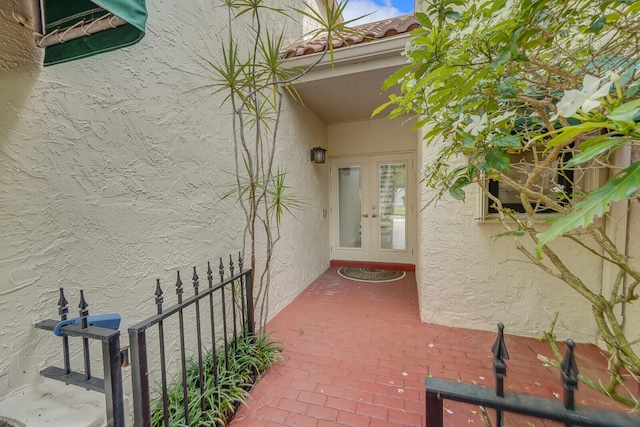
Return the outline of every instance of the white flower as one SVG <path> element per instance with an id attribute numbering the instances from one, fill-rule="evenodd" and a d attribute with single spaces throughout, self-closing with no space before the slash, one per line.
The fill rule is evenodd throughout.
<path id="1" fill-rule="evenodd" d="M 499 123 L 515 115 L 515 111 L 508 111 L 492 119 L 493 122 L 498 123 Z"/>
<path id="2" fill-rule="evenodd" d="M 487 118 L 486 113 L 481 116 L 475 115 L 471 115 L 470 118 L 473 121 L 465 127 L 464 132 L 470 132 L 472 136 L 477 136 L 486 128 Z"/>
<path id="3" fill-rule="evenodd" d="M 457 129 L 463 122 L 464 118 L 464 115 L 460 114 L 458 118 L 452 125 L 453 129 Z"/>
<path id="4" fill-rule="evenodd" d="M 610 80 L 610 82 L 617 85 L 620 81 L 620 76 L 616 73 L 612 71 L 610 71 L 608 76 Z"/>
<path id="5" fill-rule="evenodd" d="M 601 79 L 586 74 L 583 81 L 583 89 L 579 90 L 573 89 L 566 91 L 564 95 L 557 105 L 557 114 L 550 120 L 556 120 L 558 116 L 569 117 L 574 116 L 580 107 L 586 113 L 602 104 L 598 99 L 605 96 L 609 93 L 610 81 L 598 88 Z"/>

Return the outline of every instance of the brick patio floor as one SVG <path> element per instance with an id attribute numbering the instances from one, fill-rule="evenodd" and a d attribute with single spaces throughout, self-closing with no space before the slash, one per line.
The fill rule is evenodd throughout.
<path id="1" fill-rule="evenodd" d="M 347 280 L 337 275 L 337 268 L 330 268 L 267 324 L 273 339 L 281 343 L 284 359 L 276 364 L 257 384 L 246 406 L 242 406 L 232 423 L 233 427 L 265 427 L 288 426 L 317 427 L 336 426 L 373 427 L 424 426 L 425 401 L 424 380 L 428 376 L 494 387 L 490 349 L 495 339 L 495 333 L 420 323 L 415 277 L 411 271 L 400 281 L 384 283 L 365 283 Z M 563 398 L 557 369 L 542 364 L 536 357 L 539 353 L 552 356 L 547 344 L 531 338 L 525 338 L 506 334 L 506 343 L 510 356 L 504 390 L 522 392 L 554 398 Z M 484 426 L 479 407 L 445 401 L 445 426 Z M 604 376 L 605 361 L 597 347 L 579 343 L 576 347 L 578 366 L 581 373 Z M 581 384 L 576 396 L 576 403 L 602 407 L 612 406 L 601 396 Z M 505 413 L 505 426 L 550 426 L 559 424 Z M 496 416 L 490 410 L 488 416 L 492 419 Z"/>

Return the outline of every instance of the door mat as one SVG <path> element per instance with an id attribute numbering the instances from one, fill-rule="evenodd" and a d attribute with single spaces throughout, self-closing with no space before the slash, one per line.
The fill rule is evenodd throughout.
<path id="1" fill-rule="evenodd" d="M 345 267 L 340 267 L 338 270 L 338 274 L 343 277 L 352 280 L 366 282 L 389 282 L 399 280 L 405 276 L 405 271 L 386 270 L 369 268 Z"/>

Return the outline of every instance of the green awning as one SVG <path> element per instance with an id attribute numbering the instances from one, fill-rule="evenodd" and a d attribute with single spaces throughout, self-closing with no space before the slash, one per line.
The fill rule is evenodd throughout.
<path id="1" fill-rule="evenodd" d="M 38 44 L 45 48 L 45 54 L 44 65 L 46 66 L 82 58 L 128 46 L 137 43 L 144 35 L 147 16 L 145 0 L 41 0 L 41 10 L 43 37 L 38 40 Z"/>

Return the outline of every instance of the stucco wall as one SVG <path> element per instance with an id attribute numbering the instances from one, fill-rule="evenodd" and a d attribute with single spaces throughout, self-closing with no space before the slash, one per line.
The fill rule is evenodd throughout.
<path id="1" fill-rule="evenodd" d="M 630 205 L 627 227 L 628 232 L 627 247 L 627 253 L 629 258 L 634 264 L 636 268 L 640 268 L 640 194 L 637 194 L 635 198 L 631 200 Z M 632 304 L 628 304 L 624 309 L 625 320 L 624 323 L 624 330 L 627 336 L 631 340 L 635 340 L 640 339 L 640 301 L 636 300 Z M 640 161 L 640 150 L 634 150 L 631 157 L 634 162 Z M 640 342 L 636 342 L 634 348 L 636 352 L 640 354 Z M 627 284 L 632 283 L 631 279 L 627 278 Z M 636 288 L 636 294 L 640 293 Z"/>
<path id="2" fill-rule="evenodd" d="M 422 244 L 420 248 L 416 274 L 418 282 L 421 316 L 423 322 L 494 331 L 498 322 L 503 322 L 509 333 L 541 337 L 543 331 L 548 329 L 556 312 L 561 312 L 555 331 L 561 338 L 571 337 L 578 341 L 594 341 L 596 330 L 589 305 L 564 283 L 543 273 L 539 268 L 528 263 L 507 237 L 496 239 L 491 237 L 504 232 L 503 226 L 492 221 L 479 222 L 478 192 L 471 189 L 465 203 L 446 198 L 424 209 L 421 214 L 419 231 Z M 563 249 L 556 247 L 569 255 L 566 263 L 579 270 L 584 278 L 597 290 L 601 282 L 601 264 L 574 246 Z M 423 165 L 433 161 L 435 150 L 428 147 L 422 154 Z M 433 196 L 433 191 L 425 189 L 420 203 L 424 206 Z"/>
<path id="3" fill-rule="evenodd" d="M 79 289 L 84 289 L 91 314 L 117 311 L 123 315 L 122 341 L 127 343 L 126 327 L 154 313 L 153 290 L 156 277 L 167 287 L 174 285 L 177 268 L 187 272 L 194 264 L 205 269 L 207 261 L 241 250 L 242 217 L 232 200 L 219 200 L 232 181 L 233 155 L 229 110 L 220 106 L 223 98 L 208 91 L 190 91 L 209 82 L 210 72 L 198 62 L 198 54 L 211 59 L 219 55 L 227 15 L 206 0 L 148 2 L 149 18 L 146 38 L 132 47 L 66 64 L 41 69 L 39 52 L 25 42 L 22 47 L 28 52 L 16 60 L 3 56 L 0 69 L 0 287 L 0 397 L 39 379 L 38 370 L 48 365 L 60 365 L 59 340 L 33 328 L 35 321 L 57 317 L 58 287 L 64 287 L 70 302 L 70 314 L 76 316 Z M 275 253 L 271 314 L 285 305 L 328 266 L 327 227 L 321 216 L 328 197 L 322 172 L 309 164 L 308 148 L 324 143 L 326 136 L 323 122 L 299 106 L 287 106 L 278 161 L 288 166 L 289 184 L 308 201 L 303 211 L 283 221 L 283 239 Z M 0 43 L 15 39 L 12 26 L 0 25 Z M 79 366 L 79 354 L 75 352 L 73 364 Z"/>

